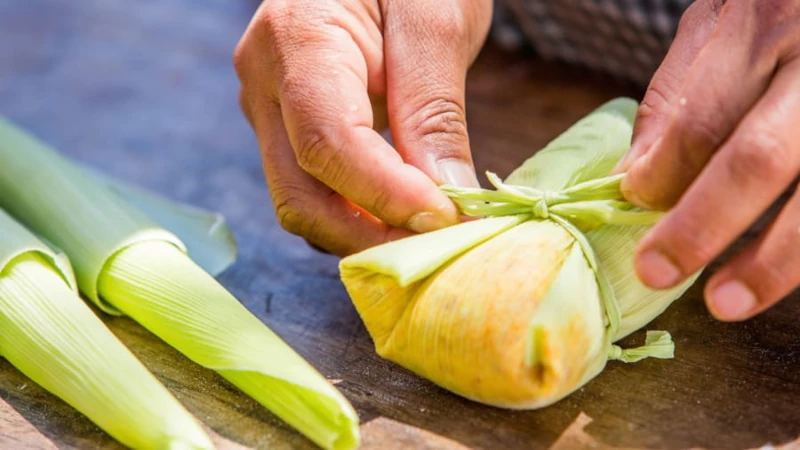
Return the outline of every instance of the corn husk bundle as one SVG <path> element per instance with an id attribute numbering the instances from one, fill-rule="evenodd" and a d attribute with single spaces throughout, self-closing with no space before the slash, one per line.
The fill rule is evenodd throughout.
<path id="1" fill-rule="evenodd" d="M 235 256 L 232 239 L 220 219 L 191 209 L 169 208 L 165 201 L 144 191 L 109 181 L 70 163 L 44 144 L 10 123 L 0 119 L 0 206 L 35 233 L 63 250 L 72 262 L 79 290 L 101 310 L 112 315 L 127 315 L 197 363 L 215 371 L 323 448 L 330 449 L 350 449 L 359 444 L 358 416 L 343 395 L 308 363 L 253 315 L 213 278 L 213 274 L 228 266 Z"/>
<path id="2" fill-rule="evenodd" d="M 449 228 L 385 244 L 343 259 L 340 265 L 342 279 L 381 356 L 395 362 L 461 396 L 490 405 L 518 409 L 540 408 L 560 400 L 596 376 L 610 359 L 631 362 L 648 357 L 673 358 L 674 345 L 667 332 L 649 332 L 643 347 L 624 350 L 613 344 L 658 316 L 693 283 L 695 277 L 667 291 L 651 291 L 637 280 L 633 267 L 633 252 L 638 241 L 659 217 L 658 213 L 639 210 L 621 200 L 619 185 L 622 175 L 607 176 L 629 147 L 637 102 L 619 98 L 600 107 L 562 134 L 503 181 L 489 173 L 494 190 L 443 187 L 465 214 L 485 218 L 466 222 Z"/>
<path id="3" fill-rule="evenodd" d="M 119 441 L 132 448 L 170 448 L 203 449 L 213 448 L 209 439 L 194 419 L 107 328 L 78 295 L 76 283 L 68 259 L 50 248 L 0 210 L 0 354 L 28 377 L 78 410 Z"/>

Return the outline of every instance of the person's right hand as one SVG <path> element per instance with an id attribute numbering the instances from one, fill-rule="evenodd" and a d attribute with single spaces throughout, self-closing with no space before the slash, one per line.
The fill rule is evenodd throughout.
<path id="1" fill-rule="evenodd" d="M 242 84 L 240 99 L 242 109 L 256 132 L 263 159 L 263 165 L 278 220 L 285 229 L 306 239 L 313 245 L 342 256 L 413 233 L 426 232 L 456 223 L 460 218 L 453 204 L 437 185 L 478 186 L 467 137 L 464 98 L 466 72 L 482 46 L 491 20 L 492 0 L 267 0 L 261 5 L 235 51 L 234 64 Z M 386 113 L 396 148 L 392 148 L 375 129 L 380 115 Z M 385 113 L 373 105 L 384 104 Z"/>

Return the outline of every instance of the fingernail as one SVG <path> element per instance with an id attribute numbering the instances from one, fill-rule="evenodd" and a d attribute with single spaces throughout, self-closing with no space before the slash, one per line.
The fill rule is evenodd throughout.
<path id="1" fill-rule="evenodd" d="M 622 173 L 628 171 L 640 158 L 649 154 L 662 142 L 662 138 L 658 138 L 648 147 L 643 149 L 641 145 L 633 145 L 631 148 L 616 165 L 613 171 L 614 174 Z"/>
<path id="2" fill-rule="evenodd" d="M 422 212 L 414 215 L 408 222 L 408 228 L 417 233 L 424 233 L 437 230 L 452 224 L 449 220 L 442 215 L 430 212 Z"/>
<path id="3" fill-rule="evenodd" d="M 709 300 L 710 306 L 713 312 L 718 318 L 726 320 L 733 320 L 745 318 L 756 306 L 757 299 L 754 293 L 743 282 L 736 280 L 731 280 L 723 283 L 711 291 Z"/>
<path id="4" fill-rule="evenodd" d="M 662 253 L 656 250 L 650 250 L 643 253 L 637 260 L 638 271 L 646 284 L 655 289 L 663 289 L 672 287 L 681 279 L 682 273 L 675 264 L 666 256 Z"/>
<path id="5" fill-rule="evenodd" d="M 616 174 L 623 173 L 629 168 L 630 164 L 630 160 L 634 159 L 634 155 L 639 152 L 636 147 L 632 147 L 618 162 L 612 170 L 612 174 Z"/>
<path id="6" fill-rule="evenodd" d="M 651 203 L 641 196 L 641 185 L 642 173 L 646 173 L 648 165 L 650 165 L 651 154 L 647 153 L 635 159 L 626 170 L 626 174 L 620 185 L 620 190 L 624 197 L 630 202 L 638 206 L 649 209 L 653 209 Z"/>
<path id="7" fill-rule="evenodd" d="M 474 168 L 469 164 L 461 160 L 451 160 L 442 160 L 437 163 L 438 169 L 443 183 L 463 187 L 480 187 Z"/>

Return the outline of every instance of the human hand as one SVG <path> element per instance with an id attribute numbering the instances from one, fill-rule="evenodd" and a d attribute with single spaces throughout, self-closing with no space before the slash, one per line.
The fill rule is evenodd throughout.
<path id="1" fill-rule="evenodd" d="M 269 0 L 262 3 L 235 51 L 234 64 L 242 85 L 239 101 L 259 140 L 264 169 L 279 223 L 288 231 L 301 236 L 315 246 L 342 256 L 416 232 L 428 232 L 457 222 L 460 218 L 454 205 L 437 186 L 446 183 L 472 187 L 478 184 L 471 158 L 466 127 L 464 95 L 466 73 L 485 39 L 491 18 L 491 0 Z M 392 148 L 375 129 L 382 112 L 373 103 L 387 109 L 389 123 L 396 147 Z"/>
<path id="2" fill-rule="evenodd" d="M 642 241 L 636 258 L 636 271 L 644 283 L 654 288 L 669 288 L 712 261 L 760 217 L 788 186 L 794 184 L 800 168 L 800 126 L 800 0 L 698 0 L 686 11 L 669 53 L 652 80 L 638 113 L 631 151 L 617 169 L 627 172 L 621 190 L 631 202 L 650 208 L 671 210 Z M 800 194 L 795 193 L 764 233 L 711 277 L 705 288 L 705 298 L 711 313 L 721 320 L 743 320 L 761 312 L 794 290 L 800 283 Z"/>

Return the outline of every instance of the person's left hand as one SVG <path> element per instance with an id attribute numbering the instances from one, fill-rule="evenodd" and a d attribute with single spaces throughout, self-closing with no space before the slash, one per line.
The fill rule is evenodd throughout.
<path id="1" fill-rule="evenodd" d="M 698 0 L 684 13 L 675 41 L 649 87 L 638 113 L 631 151 L 616 170 L 627 171 L 621 190 L 630 201 L 644 207 L 670 211 L 642 241 L 636 256 L 636 271 L 644 283 L 654 288 L 671 288 L 712 261 L 746 231 L 790 185 L 794 184 L 800 170 L 800 0 Z M 765 232 L 712 276 L 705 287 L 706 302 L 713 315 L 722 320 L 745 320 L 776 303 L 800 285 L 800 193 L 795 192 Z"/>

